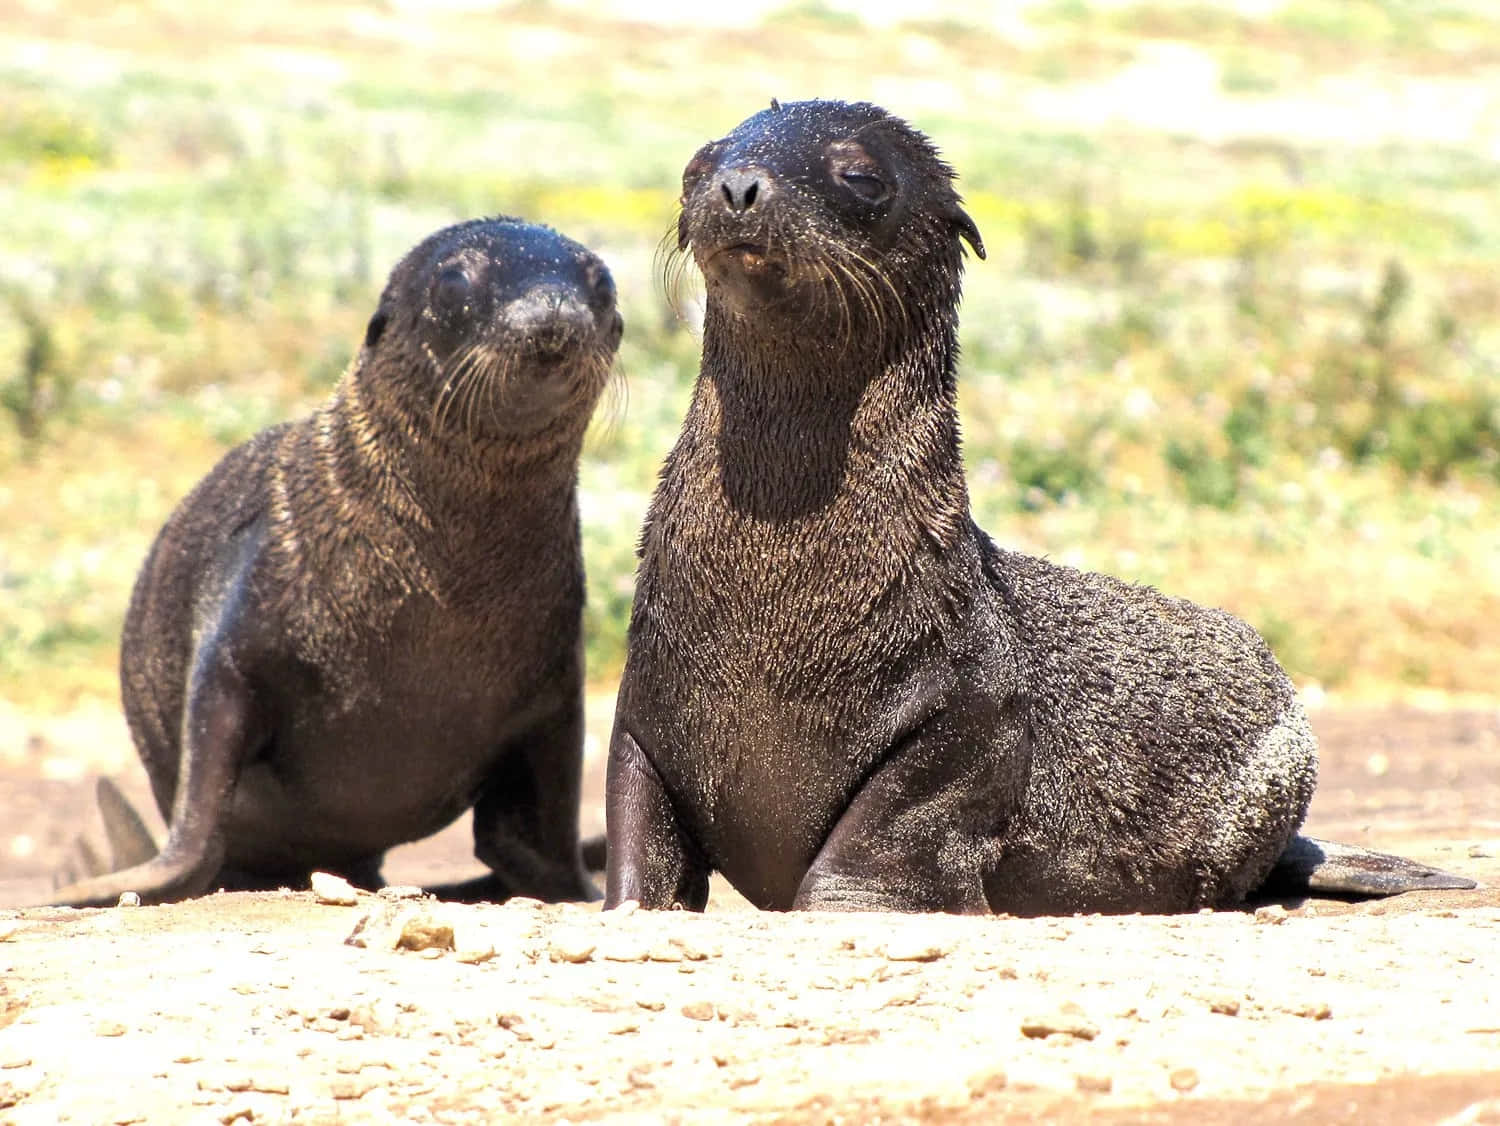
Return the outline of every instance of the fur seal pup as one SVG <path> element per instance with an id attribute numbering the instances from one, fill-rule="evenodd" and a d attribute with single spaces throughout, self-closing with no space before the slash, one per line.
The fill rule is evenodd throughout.
<path id="1" fill-rule="evenodd" d="M 703 907 L 715 868 L 757 907 L 1019 913 L 1177 911 L 1238 902 L 1257 889 L 1295 838 L 1315 785 L 1315 742 L 1290 682 L 1252 628 L 1223 612 L 1001 549 L 971 522 L 954 401 L 962 240 L 983 257 L 983 243 L 953 187 L 953 173 L 922 134 L 874 105 L 818 101 L 772 106 L 696 153 L 684 172 L 678 250 L 690 249 L 708 285 L 701 370 L 680 436 L 666 460 L 641 535 L 637 587 L 607 772 L 607 907 L 631 898 L 650 908 Z M 1471 885 L 1391 857 L 1370 865 L 1357 850 L 1314 858 L 1315 844 L 1283 870 L 1305 887 L 1364 893 Z"/>
<path id="2" fill-rule="evenodd" d="M 471 897 L 596 898 L 579 858 L 578 819 L 583 727 L 581 625 L 584 585 L 576 494 L 577 461 L 587 424 L 609 376 L 623 328 L 610 272 L 592 251 L 546 228 L 499 216 L 437 231 L 409 252 L 390 276 L 354 362 L 323 407 L 306 418 L 270 428 L 229 453 L 175 510 L 156 540 L 135 585 L 121 640 L 122 696 L 129 725 L 170 834 L 161 852 L 143 864 L 76 883 L 56 895 L 62 904 L 112 903 L 127 889 L 158 903 L 221 887 L 261 887 L 303 883 L 314 868 L 338 872 L 365 886 L 376 886 L 385 849 L 433 833 L 473 806 L 475 851 L 492 873 L 451 893 Z"/>

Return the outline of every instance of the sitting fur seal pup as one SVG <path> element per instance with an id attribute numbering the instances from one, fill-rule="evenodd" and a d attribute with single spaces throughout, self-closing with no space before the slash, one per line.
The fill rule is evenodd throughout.
<path id="1" fill-rule="evenodd" d="M 983 257 L 981 238 L 952 187 L 953 175 L 924 136 L 872 104 L 808 102 L 773 106 L 697 152 L 684 172 L 678 250 L 690 249 L 708 284 L 701 371 L 680 437 L 666 461 L 642 531 L 638 582 L 607 773 L 607 904 L 702 908 L 713 868 L 760 908 L 1053 912 L 1177 911 L 1238 902 L 1261 886 L 1291 844 L 1284 876 L 1325 890 L 1371 892 L 1470 885 L 1400 860 L 1347 849 L 1330 858 L 1295 836 L 1315 786 L 1315 742 L 1289 681 L 1253 629 L 1226 613 L 1000 549 L 971 522 L 954 403 L 962 239 Z"/>
<path id="2" fill-rule="evenodd" d="M 450 892 L 473 898 L 597 898 L 580 862 L 577 831 L 583 732 L 581 630 L 584 583 L 576 493 L 577 462 L 587 424 L 609 376 L 622 329 L 611 273 L 592 251 L 548 229 L 501 217 L 452 226 L 427 238 L 395 266 L 354 362 L 325 405 L 309 417 L 268 429 L 229 453 L 181 504 L 161 531 L 137 581 L 123 631 L 121 663 L 125 713 L 170 834 L 161 852 L 143 864 L 65 887 L 59 903 L 111 903 L 131 889 L 147 901 L 178 900 L 218 887 L 295 886 L 319 868 L 377 887 L 383 850 L 433 833 L 473 806 L 476 854 L 493 873 Z"/>

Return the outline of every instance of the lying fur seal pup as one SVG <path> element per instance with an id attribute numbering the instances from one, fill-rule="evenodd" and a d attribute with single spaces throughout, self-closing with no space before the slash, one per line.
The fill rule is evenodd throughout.
<path id="1" fill-rule="evenodd" d="M 649 509 L 609 763 L 607 904 L 703 907 L 712 868 L 761 908 L 1054 912 L 1176 911 L 1237 902 L 1260 887 L 1285 853 L 1285 875 L 1321 891 L 1370 893 L 1472 885 L 1399 860 L 1294 838 L 1315 786 L 1315 743 L 1292 686 L 1254 630 L 1226 613 L 1000 549 L 970 521 L 955 405 L 956 327 L 964 240 L 982 257 L 982 240 L 952 187 L 952 174 L 923 135 L 873 105 L 812 102 L 773 106 L 697 152 L 684 172 L 679 236 L 708 283 L 702 366 L 689 411 Z"/>
<path id="2" fill-rule="evenodd" d="M 594 898 L 597 894 L 580 865 L 577 831 L 583 724 L 580 634 L 584 589 L 575 483 L 583 434 L 609 374 L 623 327 L 609 270 L 590 250 L 543 227 L 499 217 L 442 229 L 412 250 L 391 274 L 357 357 L 325 406 L 307 418 L 268 429 L 227 455 L 180 505 L 157 538 L 135 586 L 122 638 L 122 693 L 129 725 L 170 833 L 160 854 L 132 868 L 73 884 L 57 893 L 63 904 L 108 903 L 129 889 L 154 902 L 197 895 L 213 888 L 305 883 L 310 871 L 323 868 L 375 887 L 384 849 L 433 833 L 473 806 L 476 853 L 493 874 L 451 892 L 472 897 Z"/>

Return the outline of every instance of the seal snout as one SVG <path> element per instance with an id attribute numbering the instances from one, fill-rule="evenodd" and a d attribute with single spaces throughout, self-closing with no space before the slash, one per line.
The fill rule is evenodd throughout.
<path id="1" fill-rule="evenodd" d="M 774 183 L 767 170 L 755 165 L 744 165 L 731 168 L 720 174 L 718 185 L 719 193 L 727 210 L 734 214 L 745 214 L 771 196 L 774 191 Z"/>
<path id="2" fill-rule="evenodd" d="M 596 329 L 596 314 L 572 289 L 556 285 L 547 285 L 533 288 L 512 302 L 507 311 L 507 322 L 512 332 L 534 356 L 547 361 L 560 361 L 590 338 Z"/>

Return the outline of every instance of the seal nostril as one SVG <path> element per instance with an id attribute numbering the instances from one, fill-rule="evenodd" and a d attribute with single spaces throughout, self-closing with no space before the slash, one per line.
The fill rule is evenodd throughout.
<path id="1" fill-rule="evenodd" d="M 720 190 L 729 209 L 735 212 L 745 212 L 752 208 L 761 194 L 761 178 L 759 172 L 743 169 L 734 169 L 724 175 L 720 182 Z"/>

